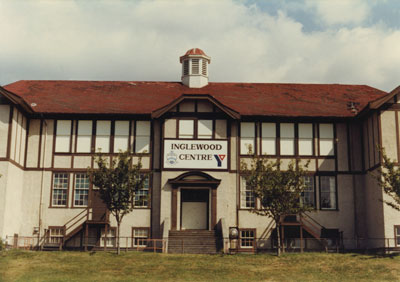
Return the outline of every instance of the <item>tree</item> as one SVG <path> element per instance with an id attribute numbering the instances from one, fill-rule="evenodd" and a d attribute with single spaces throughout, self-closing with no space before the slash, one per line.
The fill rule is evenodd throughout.
<path id="1" fill-rule="evenodd" d="M 96 157 L 95 161 L 98 166 L 98 169 L 90 169 L 89 174 L 94 185 L 99 188 L 99 195 L 100 197 L 106 205 L 108 210 L 114 215 L 117 223 L 117 253 L 120 254 L 120 225 L 124 216 L 132 211 L 134 207 L 136 191 L 143 189 L 146 177 L 142 176 L 141 171 L 142 166 L 140 158 L 137 164 L 133 164 L 132 157 L 128 151 L 123 153 L 119 153 L 117 157 L 113 157 L 110 166 L 107 160 L 101 153 Z"/>
<path id="2" fill-rule="evenodd" d="M 254 213 L 272 218 L 275 222 L 277 233 L 277 255 L 279 256 L 281 252 L 281 236 L 280 232 L 281 222 L 281 218 L 286 215 L 293 214 L 297 214 L 311 210 L 311 207 L 301 204 L 301 196 L 305 189 L 304 177 L 306 174 L 306 170 L 308 163 L 303 167 L 292 160 L 289 164 L 287 170 L 280 170 L 281 161 L 272 162 L 264 158 L 253 157 L 250 166 L 243 162 L 241 164 L 241 170 L 248 186 L 250 187 L 254 194 L 260 201 L 262 207 L 251 209 Z"/>
<path id="3" fill-rule="evenodd" d="M 380 149 L 383 161 L 381 167 L 378 171 L 378 174 L 373 174 L 377 181 L 379 186 L 381 187 L 385 194 L 386 194 L 392 198 L 392 201 L 388 201 L 381 199 L 382 202 L 395 209 L 400 211 L 400 170 L 398 166 L 387 156 L 384 149 Z"/>

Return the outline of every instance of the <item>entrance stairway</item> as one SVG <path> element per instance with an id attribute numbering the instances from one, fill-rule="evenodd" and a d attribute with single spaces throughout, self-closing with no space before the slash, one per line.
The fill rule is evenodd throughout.
<path id="1" fill-rule="evenodd" d="M 178 253 L 201 254 L 216 254 L 218 250 L 218 245 L 220 241 L 215 231 L 201 230 L 184 230 L 180 231 L 169 231 L 168 246 L 168 253 Z"/>

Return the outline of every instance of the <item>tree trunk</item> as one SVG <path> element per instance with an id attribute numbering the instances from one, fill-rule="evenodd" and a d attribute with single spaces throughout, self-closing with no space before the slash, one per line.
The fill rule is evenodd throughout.
<path id="1" fill-rule="evenodd" d="M 118 219 L 117 224 L 117 253 L 119 256 L 120 252 L 120 222 Z"/>
<path id="2" fill-rule="evenodd" d="M 275 220 L 277 233 L 277 256 L 280 256 L 281 254 L 281 243 L 280 226 L 280 221 Z"/>

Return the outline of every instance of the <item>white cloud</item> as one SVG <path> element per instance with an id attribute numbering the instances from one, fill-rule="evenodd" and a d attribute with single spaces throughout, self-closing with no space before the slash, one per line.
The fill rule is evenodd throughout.
<path id="1" fill-rule="evenodd" d="M 370 12 L 370 7 L 367 1 L 363 0 L 307 0 L 307 6 L 316 8 L 316 12 L 320 17 L 323 22 L 329 25 L 342 24 L 359 24 L 363 22 L 368 16 Z"/>
<path id="2" fill-rule="evenodd" d="M 101 2 L 59 1 L 0 1 L 0 33 L 3 39 L 0 45 L 0 85 L 23 79 L 71 79 L 94 80 L 156 80 L 179 81 L 181 68 L 179 58 L 188 48 L 201 47 L 212 59 L 210 67 L 210 81 L 331 83 L 367 84 L 389 91 L 400 83 L 400 69 L 400 31 L 386 29 L 382 26 L 360 27 L 349 27 L 336 30 L 330 29 L 312 33 L 304 32 L 300 23 L 281 12 L 274 16 L 260 10 L 255 6 L 246 6 L 241 3 L 227 0 L 213 1 L 105 1 Z"/>

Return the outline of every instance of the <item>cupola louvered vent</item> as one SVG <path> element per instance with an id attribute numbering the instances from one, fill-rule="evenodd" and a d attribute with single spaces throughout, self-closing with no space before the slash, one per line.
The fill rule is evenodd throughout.
<path id="1" fill-rule="evenodd" d="M 199 74 L 199 59 L 192 59 L 192 74 Z"/>
<path id="2" fill-rule="evenodd" d="M 185 60 L 183 63 L 183 74 L 185 75 L 189 75 L 189 60 Z"/>
<path id="3" fill-rule="evenodd" d="M 206 76 L 207 74 L 207 61 L 203 59 L 202 62 L 202 74 Z"/>

